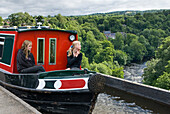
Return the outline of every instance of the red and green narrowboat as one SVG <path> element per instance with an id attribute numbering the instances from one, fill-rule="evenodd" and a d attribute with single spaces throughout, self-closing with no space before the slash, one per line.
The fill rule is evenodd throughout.
<path id="1" fill-rule="evenodd" d="M 89 92 L 88 83 L 89 77 L 96 74 L 95 72 L 86 70 L 66 70 L 67 60 L 67 51 L 71 45 L 74 40 L 78 40 L 78 36 L 76 31 L 60 30 L 45 28 L 38 28 L 33 27 L 28 29 L 23 27 L 24 28 L 10 29 L 0 29 L 0 85 L 6 88 L 22 99 L 36 108 L 42 112 L 55 113 L 74 113 L 83 114 L 89 113 L 93 106 L 97 96 L 98 95 L 90 91 Z M 38 73 L 30 73 L 24 74 L 18 73 L 17 68 L 17 61 L 16 59 L 18 50 L 20 49 L 22 44 L 26 40 L 32 41 L 32 48 L 31 52 L 34 56 L 36 65 L 41 65 L 45 68 L 46 72 Z"/>

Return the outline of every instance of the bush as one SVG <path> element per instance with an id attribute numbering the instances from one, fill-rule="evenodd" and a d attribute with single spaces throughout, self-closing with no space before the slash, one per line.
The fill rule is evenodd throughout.
<path id="1" fill-rule="evenodd" d="M 118 67 L 112 70 L 112 76 L 119 77 L 120 78 L 124 78 L 124 76 L 123 67 Z"/>
<path id="2" fill-rule="evenodd" d="M 170 73 L 164 72 L 164 74 L 159 77 L 156 81 L 156 82 L 155 86 L 165 89 L 170 90 Z"/>

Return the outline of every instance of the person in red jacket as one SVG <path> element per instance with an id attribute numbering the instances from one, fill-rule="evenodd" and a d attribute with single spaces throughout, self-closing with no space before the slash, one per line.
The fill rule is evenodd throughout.
<path id="1" fill-rule="evenodd" d="M 31 53 L 32 43 L 31 41 L 27 40 L 25 40 L 22 45 L 21 49 L 18 50 L 17 57 L 17 69 L 19 73 L 34 73 L 45 72 L 45 70 L 43 66 L 39 66 L 35 65 L 35 62 L 33 54 Z"/>
<path id="2" fill-rule="evenodd" d="M 82 53 L 80 53 L 81 47 L 81 43 L 78 41 L 74 41 L 72 44 L 72 45 L 67 52 L 67 69 L 65 70 L 71 70 L 69 69 L 74 70 L 80 70 L 80 68 L 82 57 Z"/>

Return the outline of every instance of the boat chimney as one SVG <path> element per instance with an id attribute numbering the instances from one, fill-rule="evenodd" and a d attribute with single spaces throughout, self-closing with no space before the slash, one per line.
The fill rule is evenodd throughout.
<path id="1" fill-rule="evenodd" d="M 43 24 L 44 20 L 43 16 L 38 16 L 36 19 L 36 24 L 37 22 L 38 28 L 36 29 L 41 29 L 41 25 Z"/>
<path id="2" fill-rule="evenodd" d="M 38 27 L 37 29 L 41 29 L 42 22 L 39 22 L 37 23 Z"/>

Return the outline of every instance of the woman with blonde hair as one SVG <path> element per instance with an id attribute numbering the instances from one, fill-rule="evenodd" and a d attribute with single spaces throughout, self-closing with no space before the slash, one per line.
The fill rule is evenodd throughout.
<path id="1" fill-rule="evenodd" d="M 33 54 L 31 53 L 32 43 L 31 41 L 27 40 L 25 40 L 22 45 L 21 49 L 18 50 L 17 57 L 17 69 L 19 73 L 32 73 L 45 72 L 45 70 L 43 66 L 39 66 L 35 65 L 35 62 Z"/>
<path id="2" fill-rule="evenodd" d="M 67 52 L 67 70 L 71 70 L 69 69 L 74 70 L 80 70 L 80 68 L 82 57 L 82 53 L 80 53 L 81 47 L 81 43 L 78 41 L 74 41 L 72 44 L 72 45 Z"/>

